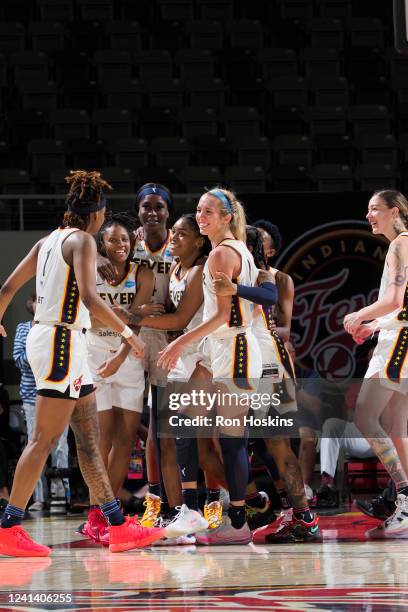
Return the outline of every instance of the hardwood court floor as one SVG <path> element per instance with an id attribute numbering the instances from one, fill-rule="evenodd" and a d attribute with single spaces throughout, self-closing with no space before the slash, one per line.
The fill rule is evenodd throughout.
<path id="1" fill-rule="evenodd" d="M 151 610 L 211 612 L 284 610 L 297 611 L 349 610 L 354 612 L 363 611 L 408 610 L 408 540 L 366 541 L 364 532 L 379 523 L 357 512 L 321 517 L 323 542 L 318 544 L 254 545 L 231 547 L 156 547 L 115 555 L 74 533 L 82 517 L 37 518 L 24 524 L 31 535 L 43 543 L 53 545 L 52 557 L 43 559 L 21 559 L 0 557 L 0 610 Z"/>

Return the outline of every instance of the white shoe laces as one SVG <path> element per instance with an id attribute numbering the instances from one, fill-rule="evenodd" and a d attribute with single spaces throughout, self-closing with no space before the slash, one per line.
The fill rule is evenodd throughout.
<path id="1" fill-rule="evenodd" d="M 167 524 L 170 525 L 181 519 L 185 518 L 185 514 L 189 511 L 189 508 L 184 504 L 181 506 L 176 506 L 175 508 L 178 512 L 176 516 Z"/>

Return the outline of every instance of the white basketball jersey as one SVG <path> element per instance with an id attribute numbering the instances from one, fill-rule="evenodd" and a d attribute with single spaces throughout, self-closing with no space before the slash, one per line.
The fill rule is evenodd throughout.
<path id="1" fill-rule="evenodd" d="M 74 228 L 55 229 L 46 239 L 41 247 L 38 255 L 36 277 L 36 286 L 37 302 L 35 316 L 36 321 L 46 323 L 65 323 L 80 328 L 87 328 L 91 327 L 89 312 L 81 300 L 73 268 L 66 263 L 62 254 L 62 244 L 68 236 L 80 230 Z"/>
<path id="2" fill-rule="evenodd" d="M 144 240 L 138 242 L 135 251 L 133 261 L 147 267 L 153 271 L 155 279 L 155 287 L 151 302 L 165 304 L 167 299 L 169 286 L 169 277 L 170 269 L 173 258 L 169 250 L 168 245 L 170 241 L 170 233 L 169 231 L 167 239 L 163 245 L 158 251 L 152 252 L 147 245 Z"/>
<path id="3" fill-rule="evenodd" d="M 405 288 L 404 300 L 402 309 L 397 309 L 390 313 L 382 316 L 377 319 L 379 329 L 397 329 L 408 326 L 408 281 Z M 379 299 L 383 296 L 389 284 L 388 253 L 385 260 L 379 293 Z M 408 232 L 402 232 L 398 235 L 408 236 Z M 404 270 L 403 274 L 408 273 Z"/>
<path id="4" fill-rule="evenodd" d="M 186 289 L 188 275 L 190 271 L 187 271 L 183 277 L 179 278 L 181 268 L 179 263 L 173 271 L 170 278 L 169 291 L 171 300 L 174 306 L 177 308 Z M 196 327 L 202 322 L 203 318 L 203 303 L 201 305 L 186 328 L 186 332 Z"/>
<path id="5" fill-rule="evenodd" d="M 237 328 L 237 333 L 246 327 L 251 326 L 253 315 L 253 304 L 247 300 L 242 299 L 235 295 L 232 297 L 230 318 L 228 322 L 217 329 L 215 333 L 217 336 L 227 333 L 230 335 Z M 238 252 L 241 257 L 241 270 L 239 276 L 233 280 L 240 284 L 250 286 L 255 286 L 257 281 L 258 271 L 255 265 L 253 257 L 244 242 L 232 239 L 228 239 L 221 242 L 222 246 L 227 246 L 232 248 Z M 217 307 L 216 296 L 212 289 L 212 279 L 207 260 L 203 273 L 204 305 L 203 320 L 205 321 L 215 314 Z"/>
<path id="6" fill-rule="evenodd" d="M 110 284 L 98 274 L 96 284 L 97 291 L 100 297 L 111 307 L 118 304 L 126 309 L 130 309 L 136 294 L 137 284 L 137 277 L 140 265 L 130 261 L 128 265 L 127 270 L 122 280 L 117 284 Z M 116 350 L 120 347 L 122 337 L 121 334 L 107 327 L 91 329 L 88 335 L 89 344 L 96 345 L 107 349 Z"/>

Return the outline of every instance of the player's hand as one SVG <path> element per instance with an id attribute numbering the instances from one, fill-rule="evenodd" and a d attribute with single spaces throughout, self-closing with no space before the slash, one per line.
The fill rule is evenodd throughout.
<path id="1" fill-rule="evenodd" d="M 159 357 L 157 363 L 158 367 L 170 371 L 175 367 L 184 347 L 182 341 L 182 337 L 178 338 L 180 339 L 175 340 L 168 345 L 163 351 L 159 352 Z"/>
<path id="2" fill-rule="evenodd" d="M 7 334 L 5 329 L 3 325 L 0 324 L 0 336 L 5 337 L 7 337 Z"/>
<path id="3" fill-rule="evenodd" d="M 142 357 L 144 356 L 145 348 L 145 344 L 137 335 L 133 333 L 131 337 L 126 339 L 127 343 L 131 346 L 133 352 L 136 357 Z"/>
<path id="4" fill-rule="evenodd" d="M 235 295 L 237 292 L 237 284 L 233 283 L 230 277 L 223 272 L 216 272 L 216 276 L 213 280 L 212 285 L 213 291 L 219 296 L 226 296 Z"/>
<path id="5" fill-rule="evenodd" d="M 115 356 L 103 362 L 97 371 L 97 375 L 98 375 L 102 378 L 107 378 L 115 374 L 123 363 L 124 360 Z"/>
<path id="6" fill-rule="evenodd" d="M 375 330 L 374 330 L 372 325 L 370 324 L 362 324 L 364 325 L 360 325 L 352 335 L 353 340 L 359 345 L 363 344 L 368 337 L 371 337 Z"/>
<path id="7" fill-rule="evenodd" d="M 343 324 L 345 329 L 349 334 L 353 335 L 362 324 L 363 322 L 361 318 L 360 317 L 358 312 L 354 312 L 345 316 Z"/>
<path id="8" fill-rule="evenodd" d="M 129 311 L 119 304 L 114 299 L 114 305 L 112 308 L 113 311 L 121 320 L 123 323 L 128 324 L 130 316 L 130 315 Z"/>
<path id="9" fill-rule="evenodd" d="M 147 316 L 153 316 L 163 314 L 166 312 L 163 304 L 149 303 L 142 305 L 138 307 L 138 314 L 139 314 L 144 317 Z"/>
<path id="10" fill-rule="evenodd" d="M 112 263 L 105 257 L 97 253 L 97 270 L 99 274 L 102 278 L 108 282 L 112 282 L 115 277 L 116 270 Z"/>

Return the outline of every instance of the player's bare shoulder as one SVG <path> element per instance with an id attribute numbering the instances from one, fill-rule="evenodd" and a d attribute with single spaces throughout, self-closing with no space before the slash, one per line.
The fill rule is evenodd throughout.
<path id="1" fill-rule="evenodd" d="M 293 279 L 287 274 L 281 271 L 276 269 L 272 269 L 272 273 L 275 273 L 275 279 L 276 285 L 282 289 L 293 290 L 294 286 Z"/>
<path id="2" fill-rule="evenodd" d="M 69 265 L 72 265 L 73 251 L 82 258 L 95 257 L 97 252 L 95 240 L 91 234 L 79 229 L 69 234 L 64 240 L 62 244 L 62 253 L 65 260 Z"/>
<path id="3" fill-rule="evenodd" d="M 257 281 L 258 285 L 260 285 L 264 283 L 271 283 L 276 284 L 276 275 L 273 271 L 265 270 L 260 269 L 258 272 Z"/>

